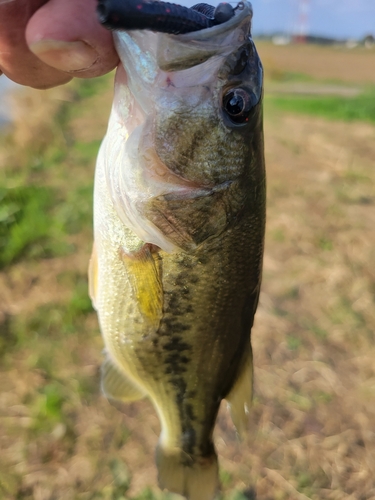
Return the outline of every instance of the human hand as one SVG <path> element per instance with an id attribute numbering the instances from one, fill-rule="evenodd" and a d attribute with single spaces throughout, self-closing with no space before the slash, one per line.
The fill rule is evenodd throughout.
<path id="1" fill-rule="evenodd" d="M 89 78 L 105 74 L 116 66 L 118 58 L 113 45 L 111 33 L 99 25 L 96 13 L 97 0 L 0 0 L 0 71 L 17 83 L 41 89 L 56 86 L 67 82 L 73 77 Z"/>

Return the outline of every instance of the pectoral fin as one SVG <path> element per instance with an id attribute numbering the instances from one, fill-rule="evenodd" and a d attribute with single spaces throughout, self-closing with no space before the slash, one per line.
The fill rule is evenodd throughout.
<path id="1" fill-rule="evenodd" d="M 233 422 L 239 435 L 243 436 L 246 430 L 248 417 L 247 417 L 252 399 L 253 375 L 253 368 L 252 351 L 249 343 L 239 375 L 232 389 L 225 399 L 226 399 L 229 405 Z"/>
<path id="2" fill-rule="evenodd" d="M 112 399 L 124 402 L 129 402 L 138 400 L 143 398 L 145 395 L 140 388 L 125 375 L 113 362 L 107 355 L 105 360 L 102 365 L 101 370 L 101 387 L 104 394 L 108 399 Z"/>
<path id="3" fill-rule="evenodd" d="M 124 251 L 121 256 L 126 268 L 129 280 L 132 286 L 139 310 L 145 319 L 156 329 L 162 316 L 163 300 L 163 292 L 161 274 L 161 263 L 158 253 L 154 251 L 151 245 L 145 244 L 139 251 L 133 254 L 126 254 Z"/>

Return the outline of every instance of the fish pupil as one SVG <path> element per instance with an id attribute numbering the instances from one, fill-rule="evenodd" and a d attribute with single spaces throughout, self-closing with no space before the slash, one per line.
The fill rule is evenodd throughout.
<path id="1" fill-rule="evenodd" d="M 244 107 L 244 100 L 242 96 L 236 95 L 232 92 L 232 97 L 229 97 L 229 100 L 227 104 L 227 108 L 226 108 L 229 114 L 235 116 L 241 113 Z"/>

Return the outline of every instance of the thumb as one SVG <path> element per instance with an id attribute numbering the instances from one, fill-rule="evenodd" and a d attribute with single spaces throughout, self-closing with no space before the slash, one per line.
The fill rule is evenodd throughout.
<path id="1" fill-rule="evenodd" d="M 64 83 L 70 80 L 71 76 L 57 70 L 46 65 L 30 52 L 26 43 L 25 36 L 25 29 L 30 18 L 47 0 L 0 0 L 0 76 L 2 71 L 5 74 L 12 80 L 23 85 L 29 85 L 36 88 L 46 88 Z"/>
<path id="2" fill-rule="evenodd" d="M 118 57 L 113 45 L 112 34 L 99 24 L 96 13 L 96 0 L 50 0 L 40 8 L 36 12 L 31 18 L 26 28 L 26 40 L 31 51 L 42 61 L 52 67 L 69 73 L 73 76 L 84 77 L 92 77 L 104 74 L 113 69 L 118 64 Z"/>

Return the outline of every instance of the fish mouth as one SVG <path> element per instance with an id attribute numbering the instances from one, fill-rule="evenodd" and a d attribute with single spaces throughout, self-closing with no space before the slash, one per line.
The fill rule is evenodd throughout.
<path id="1" fill-rule="evenodd" d="M 253 15 L 253 11 L 251 3 L 247 1 L 239 2 L 234 14 L 235 15 L 225 22 L 220 24 L 197 31 L 178 35 L 179 39 L 184 41 L 197 40 L 197 41 L 211 39 L 217 36 L 221 36 L 227 32 L 233 30 L 245 20 L 248 22 L 248 30 L 251 31 L 251 26 L 250 26 Z"/>
<path id="2" fill-rule="evenodd" d="M 248 2 L 242 2 L 243 6 L 241 9 L 237 9 L 233 17 L 224 23 L 194 32 L 176 35 L 164 35 L 159 38 L 156 57 L 158 67 L 164 71 L 178 71 L 202 64 L 209 59 L 215 56 L 225 56 L 232 52 L 235 47 L 241 45 L 247 40 L 251 33 L 251 23 L 253 14 L 252 5 Z"/>
<path id="3" fill-rule="evenodd" d="M 184 34 L 170 34 L 146 30 L 122 31 L 114 31 L 113 35 L 116 48 L 122 63 L 130 76 L 130 87 L 132 87 L 131 79 L 143 80 L 143 85 L 151 85 L 157 77 L 158 71 L 178 71 L 191 68 L 204 62 L 216 55 L 224 56 L 233 51 L 235 47 L 243 44 L 251 34 L 251 24 L 253 13 L 251 2 L 243 1 L 234 13 L 233 17 L 221 24 Z"/>

